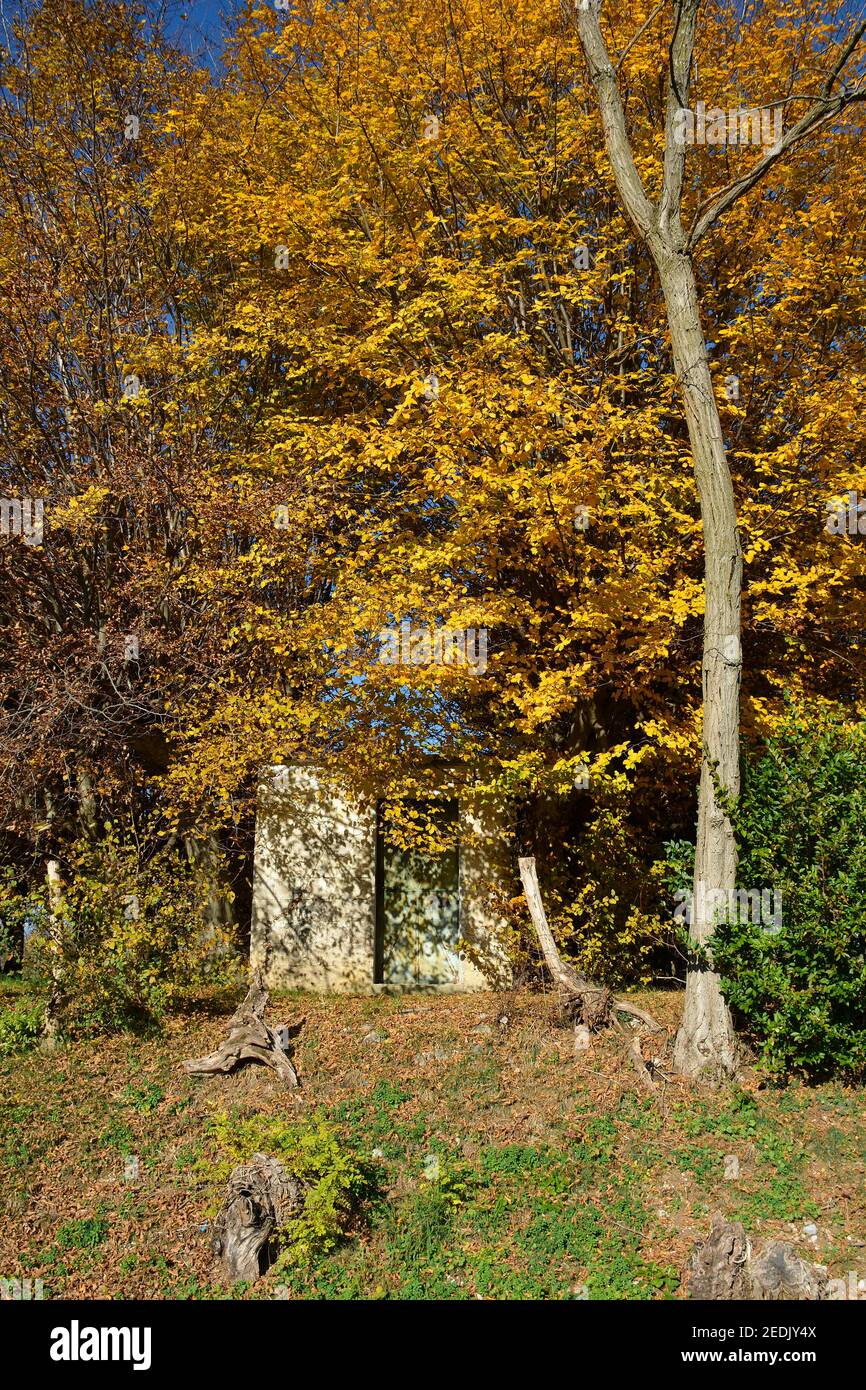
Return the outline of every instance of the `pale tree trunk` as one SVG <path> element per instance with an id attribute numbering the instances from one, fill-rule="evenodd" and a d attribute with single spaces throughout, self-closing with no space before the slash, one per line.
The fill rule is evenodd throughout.
<path id="1" fill-rule="evenodd" d="M 705 614 L 702 670 L 703 736 L 691 938 L 705 944 L 713 930 L 713 905 L 736 884 L 736 847 L 732 825 L 715 792 L 718 786 L 731 803 L 739 792 L 739 694 L 741 675 L 740 610 L 742 563 L 732 483 L 709 368 L 691 256 L 700 239 L 737 200 L 759 183 L 765 173 L 813 131 L 833 121 L 846 107 L 866 100 L 860 55 L 866 30 L 866 19 L 856 16 L 828 58 L 827 75 L 805 112 L 743 173 L 700 204 L 687 235 L 680 221 L 686 150 L 682 140 L 676 138 L 679 112 L 688 105 L 696 29 L 701 0 L 673 0 L 672 37 L 669 50 L 663 181 L 658 202 L 649 200 L 634 160 L 616 75 L 627 51 L 663 7 L 661 3 L 632 37 L 614 70 L 599 24 L 600 0 L 574 0 L 578 30 L 603 127 L 605 146 L 623 209 L 649 249 L 659 273 L 666 304 L 675 367 L 684 402 L 702 514 L 705 552 Z M 676 1065 L 686 1075 L 720 1080 L 736 1074 L 736 1041 L 717 975 L 709 968 L 688 971 L 684 1017 L 675 1048 Z"/>
<path id="2" fill-rule="evenodd" d="M 61 1014 L 64 1001 L 63 974 L 63 893 L 59 862 L 51 859 L 47 866 L 47 881 L 51 924 L 49 930 L 48 946 L 50 965 L 50 989 L 43 1022 L 43 1042 L 46 1047 L 53 1048 L 59 1044 L 61 1028 Z"/>
<path id="3" fill-rule="evenodd" d="M 648 199 L 634 161 L 614 71 L 593 8 L 578 10 L 578 26 L 603 124 L 606 148 L 623 206 L 648 247 L 659 272 L 667 310 L 675 370 L 683 398 L 703 521 L 705 556 L 705 607 L 703 657 L 703 745 L 698 800 L 698 822 L 691 932 L 694 943 L 705 944 L 713 929 L 712 913 L 704 909 L 736 886 L 736 845 L 730 820 L 715 794 L 714 779 L 732 801 L 739 792 L 740 599 L 742 566 L 732 482 L 708 362 L 694 274 L 679 217 L 685 154 L 672 138 L 674 114 L 687 95 L 699 0 L 681 0 L 670 63 L 678 96 L 669 90 L 663 191 L 658 205 Z M 715 1083 L 734 1076 L 737 1068 L 736 1038 L 717 974 L 704 964 L 688 970 L 684 1014 L 675 1047 L 675 1065 L 683 1074 Z"/>
<path id="4" fill-rule="evenodd" d="M 691 940 L 704 945 L 713 932 L 713 903 L 725 900 L 736 883 L 737 853 L 733 827 L 715 792 L 718 786 L 732 802 L 739 793 L 739 699 L 741 672 L 740 611 L 742 560 L 732 483 L 710 374 L 692 264 L 682 251 L 653 247 L 666 301 L 675 369 L 684 400 L 703 521 L 705 560 L 705 609 L 702 658 L 703 744 L 699 790 Z M 736 1038 L 717 974 L 708 967 L 688 970 L 684 1011 L 674 1050 L 674 1067 L 685 1075 L 719 1081 L 737 1074 Z"/>
<path id="5" fill-rule="evenodd" d="M 548 922 L 539 884 L 534 856 L 519 856 L 518 867 L 531 920 L 546 964 L 554 980 L 564 994 L 579 1002 L 579 1021 L 593 1029 L 601 1027 L 607 1020 L 612 1010 L 626 1015 L 659 1033 L 664 1031 L 652 1015 L 629 1002 L 613 995 L 608 988 L 594 983 L 563 961 Z"/>

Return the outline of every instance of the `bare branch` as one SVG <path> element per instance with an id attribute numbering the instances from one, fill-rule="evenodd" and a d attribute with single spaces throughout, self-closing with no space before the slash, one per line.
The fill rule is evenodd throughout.
<path id="1" fill-rule="evenodd" d="M 729 207 L 759 182 L 766 172 L 794 147 L 809 135 L 835 117 L 848 106 L 866 99 L 866 91 L 859 86 L 853 92 L 844 88 L 834 97 L 830 96 L 833 86 L 866 32 L 866 21 L 862 21 L 852 33 L 824 82 L 821 93 L 801 119 L 784 134 L 780 142 L 767 151 L 750 170 L 704 203 L 698 208 L 687 238 L 687 250 L 692 251 L 706 232 Z"/>
<path id="2" fill-rule="evenodd" d="M 866 21 L 864 21 L 854 29 L 847 43 L 841 51 L 838 60 L 829 73 L 822 89 L 822 94 L 825 98 L 829 96 L 836 81 L 847 62 L 857 47 L 866 30 Z"/>
<path id="3" fill-rule="evenodd" d="M 791 149 L 816 130 L 834 118 L 849 105 L 866 100 L 866 91 L 841 94 L 830 102 L 822 98 L 792 127 L 785 133 L 781 141 L 773 147 L 747 172 L 698 208 L 687 239 L 687 249 L 691 251 L 709 229 L 729 207 L 759 182 L 765 173 Z"/>
<path id="4" fill-rule="evenodd" d="M 666 114 L 665 147 L 662 193 L 659 208 L 659 229 L 668 242 L 671 238 L 671 231 L 675 224 L 677 242 L 681 239 L 679 218 L 685 163 L 685 145 L 675 137 L 678 113 L 688 104 L 689 86 L 700 0 L 678 0 L 675 9 L 675 27 L 670 49 Z"/>
<path id="5" fill-rule="evenodd" d="M 616 71 L 618 72 L 628 54 L 641 37 L 646 30 L 664 8 L 664 0 L 661 0 L 661 3 L 657 4 L 646 20 L 638 29 L 626 45 L 619 55 L 616 66 Z"/>
<path id="6" fill-rule="evenodd" d="M 656 208 L 646 194 L 634 160 L 615 73 L 601 32 L 598 15 L 593 5 L 589 3 L 577 8 L 577 26 L 591 80 L 596 92 L 609 160 L 625 211 L 640 233 L 645 236 L 654 228 Z"/>

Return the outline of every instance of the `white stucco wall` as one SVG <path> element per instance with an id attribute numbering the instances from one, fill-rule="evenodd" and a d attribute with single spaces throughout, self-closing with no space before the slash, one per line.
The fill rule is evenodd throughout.
<path id="1" fill-rule="evenodd" d="M 250 960 L 262 969 L 269 987 L 335 992 L 369 992 L 395 987 L 375 984 L 376 904 L 376 802 L 361 802 L 318 771 L 305 767 L 275 767 L 265 770 L 260 781 L 256 828 Z M 489 885 L 508 871 L 504 818 L 488 804 L 483 810 L 466 799 L 460 801 L 460 931 L 472 947 L 461 955 L 456 979 L 450 984 L 431 987 L 440 992 L 477 990 L 506 984 L 510 973 L 501 944 L 501 924 L 487 905 Z"/>
<path id="2" fill-rule="evenodd" d="M 310 768 L 296 767 L 269 768 L 261 779 L 257 809 L 250 959 L 261 967 L 270 986 L 331 991 L 353 991 L 372 983 L 374 973 L 376 805 L 361 805 Z"/>

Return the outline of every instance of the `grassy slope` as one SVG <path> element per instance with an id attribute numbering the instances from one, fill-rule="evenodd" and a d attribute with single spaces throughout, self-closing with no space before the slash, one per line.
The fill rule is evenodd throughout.
<path id="1" fill-rule="evenodd" d="M 551 999 L 522 992 L 505 996 L 278 1000 L 271 1020 L 307 1018 L 294 1053 L 304 1089 L 286 1094 L 264 1068 L 249 1068 L 236 1077 L 188 1078 L 177 1064 L 211 1049 L 223 1034 L 226 1011 L 202 1008 L 172 1021 L 166 1037 L 146 1040 L 124 1037 L 69 1045 L 57 1054 L 30 1053 L 0 1060 L 0 1277 L 43 1278 L 47 1297 L 225 1298 L 215 1277 L 206 1223 L 218 1206 L 219 1186 L 207 1177 L 207 1161 L 216 1156 L 206 1130 L 210 1115 L 221 1109 L 330 1119 L 357 1151 L 377 1165 L 382 1189 L 363 1228 L 311 1269 L 280 1279 L 291 1297 L 549 1298 L 578 1297 L 628 1299 L 682 1296 L 681 1277 L 693 1241 L 707 1231 L 713 1211 L 742 1220 L 750 1234 L 782 1234 L 837 1275 L 866 1274 L 866 1126 L 861 1093 L 835 1086 L 743 1091 L 705 1098 L 668 1083 L 659 1102 L 643 1096 L 614 1036 L 605 1036 L 577 1059 Z M 647 996 L 650 1007 L 673 1027 L 679 1002 L 670 995 Z M 274 1297 L 273 1274 L 237 1297 Z M 740 1180 L 725 1179 L 724 1156 L 739 1156 Z M 819 1226 L 817 1250 L 801 1234 L 807 1220 Z M 12 1006 L 17 989 L 0 983 L 0 1007 Z M 423 1178 L 433 1154 L 439 1155 L 439 1182 Z M 127 1156 L 138 1155 L 139 1178 L 129 1181 Z"/>

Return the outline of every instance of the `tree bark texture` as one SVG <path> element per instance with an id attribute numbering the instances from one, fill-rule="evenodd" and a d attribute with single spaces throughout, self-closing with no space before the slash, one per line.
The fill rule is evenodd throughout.
<path id="1" fill-rule="evenodd" d="M 717 785 L 732 802 L 738 796 L 741 653 L 740 605 L 742 561 L 733 488 L 710 371 L 694 271 L 680 217 L 686 150 L 674 139 L 675 115 L 687 100 L 700 0 L 679 0 L 670 54 L 663 184 L 658 204 L 648 198 L 634 159 L 615 72 L 606 48 L 595 6 L 577 8 L 578 30 L 601 117 L 607 154 L 623 208 L 651 253 L 659 274 L 666 306 L 674 366 L 684 405 L 703 523 L 705 558 L 705 607 L 702 664 L 703 728 L 691 936 L 694 943 L 704 945 L 712 933 L 714 890 L 728 891 L 736 886 L 736 843 L 730 819 L 716 792 Z M 688 970 L 683 1021 L 675 1044 L 675 1067 L 685 1075 L 717 1082 L 733 1077 L 738 1069 L 736 1039 L 717 975 L 710 967 L 703 965 Z"/>

